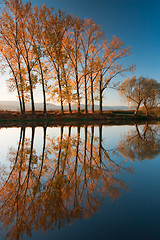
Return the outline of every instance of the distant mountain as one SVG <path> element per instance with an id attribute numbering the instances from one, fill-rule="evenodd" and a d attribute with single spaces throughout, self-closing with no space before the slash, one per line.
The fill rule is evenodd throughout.
<path id="1" fill-rule="evenodd" d="M 0 101 L 0 110 L 9 111 L 20 111 L 20 109 L 19 102 L 17 101 Z M 59 110 L 60 108 L 59 106 L 52 104 L 48 103 L 47 106 L 47 110 Z M 35 103 L 35 106 L 36 110 L 42 110 L 43 108 L 43 104 L 41 103 Z M 26 110 L 31 110 L 31 103 L 26 103 Z"/>
<path id="2" fill-rule="evenodd" d="M 133 110 L 136 108 L 133 106 L 124 106 L 120 105 L 122 106 L 103 106 L 103 110 Z M 96 110 L 100 109 L 99 108 L 99 105 L 95 105 L 94 108 Z M 81 109 L 85 109 L 85 105 L 83 104 L 81 104 Z M 72 109 L 77 109 L 77 107 L 78 106 L 74 105 L 73 104 Z M 88 109 L 91 110 L 91 105 L 90 106 L 89 104 Z M 68 110 L 68 107 L 67 108 Z"/>
<path id="3" fill-rule="evenodd" d="M 17 101 L 0 101 L 0 110 L 7 111 L 20 111 L 19 102 Z M 132 110 L 136 108 L 133 106 L 103 106 L 103 110 Z M 56 105 L 55 104 L 47 103 L 47 110 L 60 110 L 60 106 Z M 43 110 L 43 104 L 41 103 L 35 103 L 35 106 L 36 110 Z M 26 110 L 31 110 L 31 103 L 26 103 Z M 72 109 L 75 110 L 77 109 L 77 107 L 74 103 L 74 105 L 72 105 Z M 98 110 L 99 108 L 99 106 L 97 105 L 95 105 L 95 110 Z M 64 110 L 68 110 L 68 106 L 65 105 L 64 108 Z M 81 109 L 84 109 L 84 104 L 81 104 Z M 91 105 L 89 105 L 88 109 L 91 109 Z"/>

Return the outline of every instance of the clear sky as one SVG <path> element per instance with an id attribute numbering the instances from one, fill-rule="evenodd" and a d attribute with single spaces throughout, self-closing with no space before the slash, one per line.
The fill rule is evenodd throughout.
<path id="1" fill-rule="evenodd" d="M 136 70 L 134 73 L 137 77 L 141 76 L 153 78 L 160 82 L 160 0 L 88 0 L 50 0 L 46 1 L 42 0 L 31 0 L 33 6 L 36 5 L 41 5 L 44 3 L 49 7 L 51 6 L 57 9 L 61 8 L 62 9 L 69 13 L 77 15 L 81 18 L 91 18 L 98 24 L 102 25 L 102 29 L 110 40 L 113 34 L 120 38 L 125 44 L 125 46 L 131 46 L 132 55 L 124 59 L 124 64 L 136 64 Z M 118 95 L 115 91 L 106 90 L 104 105 L 118 105 L 123 104 L 120 99 Z M 0 100 L 15 99 L 12 95 L 6 95 L 5 86 L 2 82 L 0 90 Z M 27 0 L 23 0 L 24 4 Z"/>

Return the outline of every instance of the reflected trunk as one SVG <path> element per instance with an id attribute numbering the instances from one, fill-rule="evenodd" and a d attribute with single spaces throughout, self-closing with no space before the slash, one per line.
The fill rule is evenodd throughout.
<path id="1" fill-rule="evenodd" d="M 102 127 L 100 124 L 99 129 L 99 160 L 100 166 L 101 168 L 102 160 Z"/>
<path id="2" fill-rule="evenodd" d="M 44 161 L 45 154 L 46 142 L 46 135 L 47 127 L 43 127 L 43 133 L 44 131 L 43 140 L 43 148 L 42 152 L 41 165 L 40 171 L 38 179 L 37 186 L 38 188 L 38 184 L 39 185 L 42 173 Z"/>
<path id="3" fill-rule="evenodd" d="M 61 127 L 61 135 L 59 145 L 59 150 L 57 164 L 58 169 L 58 173 L 59 175 L 60 166 L 61 154 L 62 148 L 63 134 L 63 127 Z"/>
<path id="4" fill-rule="evenodd" d="M 140 101 L 137 106 L 135 111 L 134 116 L 137 116 L 138 112 L 140 106 L 142 101 Z"/>
<path id="5" fill-rule="evenodd" d="M 92 169 L 92 164 L 93 154 L 93 150 L 94 136 L 94 126 L 92 126 L 91 129 L 91 139 L 90 152 L 90 173 Z"/>

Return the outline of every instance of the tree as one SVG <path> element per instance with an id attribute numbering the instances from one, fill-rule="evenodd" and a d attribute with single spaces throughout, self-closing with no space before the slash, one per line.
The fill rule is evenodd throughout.
<path id="1" fill-rule="evenodd" d="M 56 89 L 56 91 L 61 104 L 61 113 L 63 114 L 64 109 L 63 108 L 64 99 L 63 92 L 63 86 L 66 82 L 61 71 L 65 70 L 64 69 L 64 66 L 66 62 L 66 54 L 63 47 L 63 43 L 66 34 L 70 25 L 70 16 L 65 14 L 65 13 L 60 10 L 57 11 L 59 12 L 50 11 L 45 12 L 47 11 L 46 10 L 44 6 L 41 12 L 41 24 L 44 25 L 44 29 L 42 31 L 42 38 L 43 46 L 45 53 L 45 54 L 49 61 L 53 69 L 56 76 L 56 83 L 58 87 L 54 88 L 54 93 Z"/>
<path id="2" fill-rule="evenodd" d="M 99 70 L 98 66 L 99 68 L 98 54 L 101 48 L 101 46 L 95 47 L 97 46 L 93 45 L 91 51 L 90 51 L 89 68 L 89 73 L 90 89 L 91 106 L 92 113 L 94 113 L 94 102 L 97 96 L 98 83 L 100 82 L 98 82 L 99 78 L 98 80 L 99 74 Z"/>
<path id="3" fill-rule="evenodd" d="M 44 55 L 45 56 L 42 42 L 43 34 L 43 24 L 40 20 L 41 15 L 42 13 L 42 9 L 40 12 L 40 9 L 36 6 L 34 9 L 33 15 L 35 19 L 36 23 L 36 31 L 33 40 L 34 44 L 33 51 L 34 49 L 35 59 L 37 59 L 37 72 L 40 79 L 39 79 L 42 86 L 43 98 L 43 111 L 45 115 L 47 114 L 46 97 L 46 82 L 48 71 L 46 70 L 48 70 L 46 62 L 44 59 Z"/>
<path id="4" fill-rule="evenodd" d="M 121 96 L 129 103 L 133 103 L 137 105 L 134 115 L 137 115 L 140 105 L 142 104 L 145 106 L 147 114 L 148 117 L 149 115 L 149 110 L 155 107 L 159 104 L 160 96 L 160 83 L 153 79 L 148 79 L 143 77 L 139 77 L 138 79 L 134 76 L 130 78 L 127 78 L 121 85 L 118 89 Z"/>
<path id="5" fill-rule="evenodd" d="M 118 38 L 119 37 L 113 36 L 111 41 L 107 41 L 107 39 L 104 40 L 103 45 L 103 52 L 104 53 L 100 52 L 99 61 L 99 111 L 102 112 L 102 106 L 103 96 L 104 92 L 108 86 L 117 75 L 122 75 L 122 77 L 125 72 L 133 72 L 133 71 L 135 67 L 134 65 L 129 66 L 125 66 L 119 61 L 126 56 L 130 55 L 130 47 L 126 47 L 122 46 L 125 44 Z"/>
<path id="6" fill-rule="evenodd" d="M 32 12 L 31 2 L 27 2 L 26 5 L 22 5 L 19 11 L 20 19 L 19 21 L 21 38 L 21 52 L 23 60 L 25 64 L 27 74 L 28 78 L 29 86 L 31 101 L 32 110 L 32 114 L 35 114 L 35 107 L 33 90 L 35 87 L 37 82 L 37 78 L 33 73 L 33 69 L 35 66 L 37 62 L 37 57 L 35 60 L 34 47 L 34 37 L 36 33 L 36 22 Z"/>
<path id="7" fill-rule="evenodd" d="M 1 25 L 0 26 L 0 51 L 1 55 L 12 75 L 9 82 L 10 89 L 17 89 L 21 111 L 25 115 L 25 102 L 30 98 L 32 107 L 32 114 L 35 114 L 34 90 L 39 82 L 42 85 L 43 97 L 44 114 L 46 114 L 46 91 L 50 88 L 50 99 L 59 100 L 61 105 L 61 112 L 63 115 L 64 109 L 64 103 L 67 102 L 70 113 L 72 112 L 71 105 L 72 100 L 77 102 L 77 110 L 80 114 L 80 105 L 84 98 L 85 102 L 85 112 L 88 113 L 88 104 L 92 103 L 92 112 L 94 112 L 94 101 L 99 99 L 99 104 L 100 112 L 102 112 L 102 103 L 104 92 L 108 86 L 117 75 L 121 75 L 125 72 L 133 71 L 134 66 L 125 67 L 121 62 L 121 59 L 130 54 L 130 47 L 123 47 L 123 42 L 118 38 L 114 36 L 111 41 L 106 40 L 100 26 L 95 24 L 92 19 L 80 19 L 77 17 L 73 17 L 60 10 L 56 11 L 52 8 L 46 8 L 45 4 L 41 8 L 36 7 L 32 8 L 30 1 L 23 5 L 22 0 L 5 0 L 6 9 L 0 16 Z M 155 105 L 156 99 L 149 97 L 150 101 L 144 101 L 147 112 L 151 106 L 150 102 Z"/>
<path id="8" fill-rule="evenodd" d="M 1 15 L 0 22 L 1 22 L 0 27 L 0 51 L 2 59 L 2 60 L 6 62 L 5 67 L 10 69 L 10 74 L 11 74 L 8 82 L 9 84 L 9 89 L 12 91 L 17 90 L 18 98 L 19 100 L 21 113 L 25 115 L 25 93 L 24 72 L 24 68 L 22 60 L 20 44 L 20 38 L 21 38 L 19 22 L 20 20 L 20 16 L 19 12 L 22 7 L 22 3 L 20 1 L 16 0 L 11 0 L 9 1 L 5 1 L 5 5 L 6 7 L 2 13 Z"/>
<path id="9" fill-rule="evenodd" d="M 30 92 L 30 95 L 32 107 L 32 112 L 34 115 L 35 111 L 33 91 L 37 82 L 37 78 L 33 73 L 33 69 L 37 62 L 37 58 L 36 58 L 33 50 L 34 44 L 33 40 L 35 35 L 36 25 L 35 19 L 33 15 L 32 10 L 31 3 L 27 2 L 25 6 L 21 0 L 5 0 L 5 9 L 2 13 L 0 17 L 1 24 L 0 25 L 0 39 L 1 47 L 0 51 L 8 66 L 12 74 L 13 78 L 10 78 L 10 84 L 11 88 L 15 89 L 16 87 L 20 103 L 21 112 L 25 115 L 25 101 L 28 97 L 28 92 Z"/>
<path id="10" fill-rule="evenodd" d="M 81 64 L 82 55 L 80 50 L 81 46 L 81 40 L 82 34 L 84 30 L 84 21 L 80 19 L 77 17 L 71 19 L 71 28 L 66 37 L 66 42 L 65 40 L 64 48 L 68 57 L 69 63 L 70 63 L 70 67 L 72 71 L 73 79 L 75 84 L 75 88 L 77 104 L 77 110 L 79 114 L 80 112 L 80 106 L 81 96 L 80 92 L 81 82 L 82 79 L 80 75 L 81 75 Z"/>
<path id="11" fill-rule="evenodd" d="M 81 42 L 82 62 L 81 62 L 83 74 L 84 76 L 84 81 L 85 99 L 85 111 L 87 114 L 88 110 L 88 85 L 89 75 L 90 75 L 90 81 L 93 82 L 92 80 L 94 79 L 92 77 L 89 73 L 91 72 L 92 75 L 93 71 L 94 73 L 93 64 L 91 65 L 92 58 L 96 51 L 93 52 L 93 49 L 99 49 L 99 47 L 98 45 L 100 41 L 104 36 L 104 35 L 101 30 L 101 28 L 100 26 L 95 24 L 92 19 L 85 19 L 84 22 L 83 26 L 84 26 L 83 34 L 81 37 Z M 92 72 L 91 70 L 89 67 L 92 67 Z M 93 93 L 93 89 L 92 88 L 92 93 Z M 92 102 L 93 104 L 93 99 Z M 92 87 L 92 83 L 91 86 Z"/>
<path id="12" fill-rule="evenodd" d="M 159 84 L 156 80 L 152 79 L 145 79 L 144 87 L 144 91 L 145 97 L 143 104 L 144 102 L 144 106 L 146 110 L 147 116 L 149 116 L 150 110 L 158 106 L 160 102 L 160 82 Z"/>

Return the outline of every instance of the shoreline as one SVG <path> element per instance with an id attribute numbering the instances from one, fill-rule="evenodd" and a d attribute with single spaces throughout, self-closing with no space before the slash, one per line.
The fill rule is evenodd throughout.
<path id="1" fill-rule="evenodd" d="M 19 127 L 24 125 L 27 126 L 59 126 L 70 125 L 74 126 L 93 125 L 133 125 L 137 123 L 140 124 L 144 123 L 147 121 L 151 123 L 157 123 L 160 121 L 160 117 L 154 116 L 154 115 L 149 117 L 149 118 L 145 115 L 141 113 L 139 115 L 135 116 L 134 115 L 134 111 L 130 110 L 129 111 L 121 110 L 115 110 L 111 111 L 104 111 L 103 113 L 99 113 L 98 111 L 94 113 L 88 112 L 90 113 L 85 113 L 81 112 L 81 113 L 74 112 L 71 114 L 67 112 L 66 111 L 63 115 L 58 111 L 48 111 L 46 116 L 42 111 L 36 111 L 35 115 L 32 115 L 31 111 L 27 112 L 25 117 L 24 119 L 20 112 L 8 111 L 0 111 L 0 127 Z"/>

